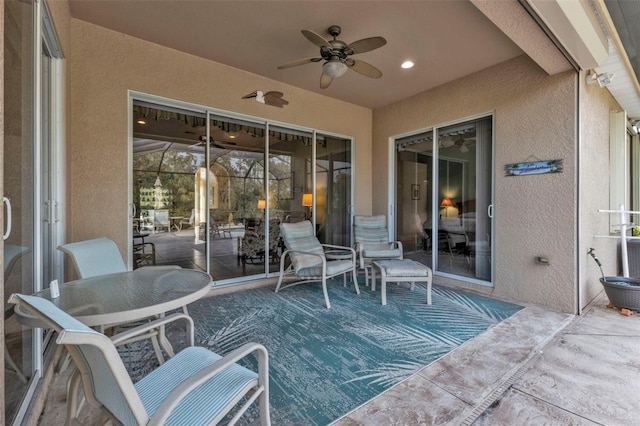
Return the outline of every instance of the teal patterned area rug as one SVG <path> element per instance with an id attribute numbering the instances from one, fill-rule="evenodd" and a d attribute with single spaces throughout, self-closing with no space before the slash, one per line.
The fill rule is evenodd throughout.
<path id="1" fill-rule="evenodd" d="M 268 349 L 270 360 L 270 396 L 272 424 L 325 425 L 343 416 L 457 347 L 517 312 L 523 307 L 497 301 L 471 293 L 437 286 L 432 291 L 432 305 L 426 305 L 426 289 L 418 286 L 411 292 L 407 283 L 389 285 L 387 292 L 387 306 L 380 305 L 380 291 L 371 292 L 369 288 L 361 286 L 361 294 L 356 296 L 352 285 L 342 287 L 342 279 L 333 280 L 328 284 L 331 309 L 325 308 L 320 284 L 304 284 L 285 289 L 275 294 L 272 286 L 209 297 L 190 305 L 189 311 L 196 325 L 196 343 L 223 355 L 247 342 L 259 342 Z M 244 424 L 257 423 L 257 411 L 244 415 Z"/>

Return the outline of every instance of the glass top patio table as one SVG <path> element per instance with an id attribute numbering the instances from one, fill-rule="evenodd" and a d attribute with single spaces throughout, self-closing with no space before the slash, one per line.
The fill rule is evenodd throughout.
<path id="1" fill-rule="evenodd" d="M 71 281 L 60 285 L 60 296 L 52 300 L 49 289 L 34 294 L 51 301 L 58 307 L 88 326 L 97 326 L 112 325 L 135 321 L 181 308 L 205 296 L 210 289 L 211 277 L 204 272 L 187 269 L 167 269 L 158 267 L 105 275 Z M 21 312 L 17 307 L 15 311 L 21 323 L 36 327 L 41 326 L 38 319 L 26 312 Z"/>

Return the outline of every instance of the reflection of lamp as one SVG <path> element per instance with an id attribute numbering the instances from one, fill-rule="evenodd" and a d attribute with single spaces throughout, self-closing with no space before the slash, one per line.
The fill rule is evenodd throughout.
<path id="1" fill-rule="evenodd" d="M 306 193 L 304 194 L 303 195 L 302 202 L 302 206 L 304 207 L 308 207 L 309 209 L 309 213 L 308 217 L 310 220 L 311 216 L 311 210 L 313 202 L 312 194 L 310 193 Z"/>
<path id="2" fill-rule="evenodd" d="M 446 217 L 448 217 L 448 207 L 452 207 L 453 205 L 451 199 L 450 199 L 446 197 L 441 201 L 440 207 L 444 207 L 445 209 Z"/>
<path id="3" fill-rule="evenodd" d="M 302 202 L 302 206 L 307 207 L 312 207 L 312 194 L 310 193 L 307 193 L 303 194 Z"/>
<path id="4" fill-rule="evenodd" d="M 257 207 L 258 205 L 258 209 L 265 210 L 266 208 L 266 200 L 260 199 L 258 201 Z"/>

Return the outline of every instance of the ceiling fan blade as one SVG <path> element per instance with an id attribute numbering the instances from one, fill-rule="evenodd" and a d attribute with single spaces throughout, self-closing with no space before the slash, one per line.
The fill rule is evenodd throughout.
<path id="1" fill-rule="evenodd" d="M 278 69 L 284 69 L 297 66 L 302 65 L 313 62 L 318 62 L 322 60 L 322 58 L 305 58 L 298 60 L 294 61 L 278 66 Z"/>
<path id="2" fill-rule="evenodd" d="M 357 54 L 367 52 L 378 48 L 383 46 L 388 42 L 382 37 L 371 37 L 356 41 L 348 45 L 346 49 L 350 49 L 353 52 L 348 54 Z"/>
<path id="3" fill-rule="evenodd" d="M 372 78 L 378 78 L 382 77 L 382 72 L 374 66 L 362 61 L 351 59 L 349 59 L 345 62 L 349 68 L 365 76 Z"/>
<path id="4" fill-rule="evenodd" d="M 332 47 L 330 43 L 323 37 L 312 31 L 308 30 L 301 30 L 302 34 L 310 41 L 314 44 L 321 48 L 324 47 L 330 48 Z"/>
<path id="5" fill-rule="evenodd" d="M 271 91 L 269 92 L 268 92 L 264 95 L 266 104 L 269 105 L 278 107 L 282 108 L 284 105 L 288 105 L 289 103 L 288 101 L 283 98 L 284 93 L 275 91 Z"/>
<path id="6" fill-rule="evenodd" d="M 320 85 L 321 88 L 323 89 L 328 88 L 331 83 L 333 80 L 333 78 L 323 72 L 321 76 Z"/>

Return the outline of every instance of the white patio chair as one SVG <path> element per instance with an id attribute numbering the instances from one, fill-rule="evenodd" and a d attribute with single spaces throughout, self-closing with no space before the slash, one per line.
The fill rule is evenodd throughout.
<path id="1" fill-rule="evenodd" d="M 369 216 L 356 215 L 354 218 L 354 233 L 355 247 L 359 257 L 359 266 L 365 273 L 365 280 L 367 287 L 369 284 L 369 272 L 371 269 L 371 263 L 376 260 L 382 260 L 403 259 L 403 244 L 399 241 L 389 241 L 386 219 L 385 215 Z"/>
<path id="2" fill-rule="evenodd" d="M 93 239 L 65 244 L 58 247 L 59 250 L 69 255 L 80 279 L 103 275 L 122 272 L 126 272 L 127 268 L 122 258 L 115 242 L 105 237 Z M 160 348 L 157 338 L 158 331 L 151 330 L 148 334 L 160 363 L 164 363 L 164 356 Z M 157 266 L 144 266 L 137 269 L 149 268 L 180 269 L 180 266 L 172 265 L 163 265 Z M 124 326 L 117 325 L 116 333 L 130 326 L 130 324 Z M 106 325 L 100 328 L 101 333 L 110 326 Z M 184 305 L 183 312 L 188 315 L 188 308 Z M 125 344 L 130 342 L 122 342 Z"/>
<path id="3" fill-rule="evenodd" d="M 351 272 L 356 293 L 360 294 L 357 280 L 356 261 L 356 254 L 354 249 L 347 247 L 325 244 L 321 244 L 315 236 L 311 222 L 307 221 L 293 223 L 284 223 L 279 226 L 286 248 L 280 259 L 280 273 L 275 293 L 280 290 L 284 275 L 295 275 L 302 280 L 285 285 L 284 288 L 303 283 L 321 281 L 326 307 L 331 308 L 326 285 L 326 279 Z M 332 251 L 333 258 L 341 257 L 336 260 L 327 260 L 325 249 Z M 290 266 L 285 267 L 287 257 L 291 262 Z M 336 251 L 344 252 L 344 256 L 337 256 Z"/>
<path id="4" fill-rule="evenodd" d="M 69 255 L 73 263 L 79 278 L 85 278 L 114 273 L 127 271 L 127 268 L 114 241 L 107 238 L 102 237 L 94 239 L 65 244 L 58 247 L 59 250 Z"/>
<path id="5" fill-rule="evenodd" d="M 110 339 L 86 326 L 45 299 L 34 296 L 15 294 L 10 297 L 10 303 L 16 304 L 40 318 L 48 328 L 54 329 L 58 335 L 56 342 L 66 348 L 77 367 L 69 386 L 68 412 L 67 425 L 77 421 L 78 392 L 81 386 L 88 403 L 102 409 L 118 424 L 131 425 L 163 424 L 192 425 L 215 424 L 233 411 L 234 416 L 228 424 L 234 424 L 256 400 L 258 400 L 261 425 L 270 425 L 268 398 L 268 354 L 264 347 L 256 343 L 248 343 L 223 357 L 202 347 L 189 346 L 136 383 L 132 382 L 114 344 L 170 321 L 186 320 L 189 325 L 190 344 L 193 345 L 193 322 L 186 314 L 176 314 L 136 328 Z M 253 353 L 258 356 L 258 373 L 238 365 L 237 361 Z"/>
<path id="6" fill-rule="evenodd" d="M 101 237 L 95 239 L 87 240 L 61 245 L 57 249 L 70 256 L 79 278 L 85 278 L 121 272 L 126 272 L 127 268 L 114 241 L 105 237 Z M 140 268 L 151 268 L 180 269 L 179 265 L 148 265 Z"/>

